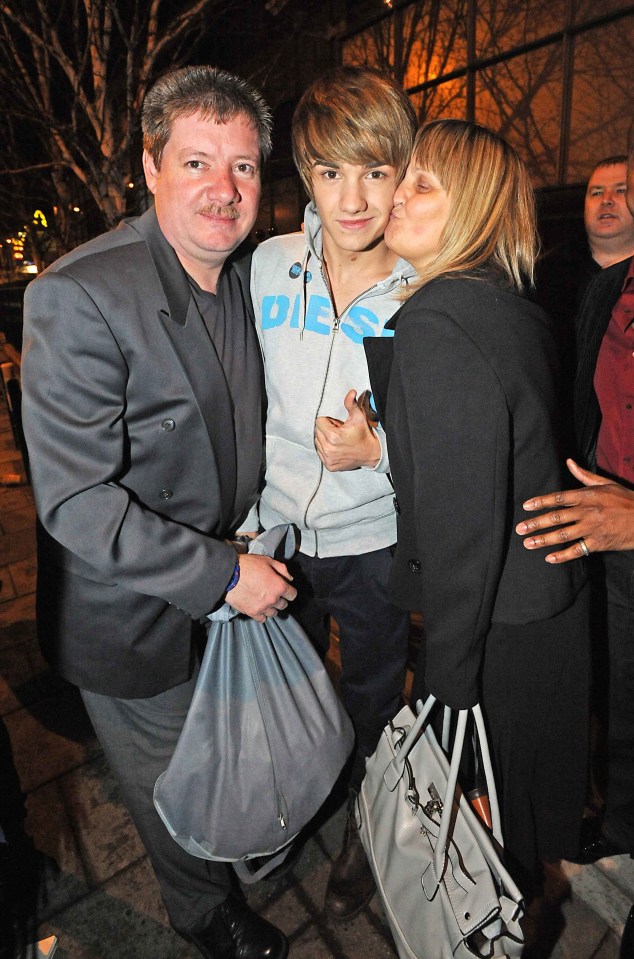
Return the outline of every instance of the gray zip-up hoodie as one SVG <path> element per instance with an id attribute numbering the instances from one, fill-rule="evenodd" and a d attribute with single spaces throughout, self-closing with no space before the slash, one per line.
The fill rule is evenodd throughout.
<path id="1" fill-rule="evenodd" d="M 360 392 L 370 387 L 362 337 L 394 335 L 383 326 L 401 305 L 395 294 L 416 273 L 408 263 L 400 259 L 391 275 L 358 297 L 336 318 L 322 268 L 322 227 L 314 205 L 309 203 L 305 212 L 305 232 L 272 238 L 258 247 L 252 259 L 251 288 L 257 327 L 264 358 L 268 405 L 266 429 L 266 475 L 259 505 L 259 523 L 266 529 L 280 523 L 293 522 L 301 532 L 300 552 L 321 557 L 360 554 L 394 544 L 396 537 L 396 522 L 384 434 L 378 430 L 382 454 L 377 468 L 330 473 L 321 463 L 314 446 L 314 426 L 317 415 L 347 419 L 343 398 L 351 387 Z M 254 529 L 254 514 L 244 528 Z"/>

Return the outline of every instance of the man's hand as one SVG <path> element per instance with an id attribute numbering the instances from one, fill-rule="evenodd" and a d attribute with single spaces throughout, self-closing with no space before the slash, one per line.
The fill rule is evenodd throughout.
<path id="1" fill-rule="evenodd" d="M 353 470 L 362 467 L 374 468 L 380 460 L 381 450 L 378 438 L 367 422 L 365 414 L 356 401 L 357 394 L 355 390 L 350 390 L 343 401 L 349 417 L 344 421 L 326 416 L 318 417 L 315 422 L 315 447 L 320 458 L 326 468 L 331 472 Z"/>
<path id="2" fill-rule="evenodd" d="M 267 556 L 247 554 L 240 556 L 240 578 L 235 587 L 225 597 L 232 607 L 258 622 L 262 622 L 277 615 L 278 611 L 285 609 L 290 601 L 296 597 L 297 591 L 291 584 L 292 577 L 285 564 Z"/>
<path id="3" fill-rule="evenodd" d="M 567 466 L 574 477 L 584 484 L 583 488 L 546 494 L 527 501 L 523 504 L 525 510 L 553 510 L 519 523 L 516 527 L 516 532 L 521 535 L 532 534 L 523 541 L 526 549 L 536 549 L 570 543 L 565 549 L 548 554 L 545 558 L 548 563 L 563 563 L 586 555 L 583 546 L 584 542 L 588 552 L 598 552 L 634 549 L 634 491 L 604 477 L 597 475 L 578 466 L 572 459 L 567 459 Z M 551 530 L 537 536 L 533 533 L 542 530 Z"/>

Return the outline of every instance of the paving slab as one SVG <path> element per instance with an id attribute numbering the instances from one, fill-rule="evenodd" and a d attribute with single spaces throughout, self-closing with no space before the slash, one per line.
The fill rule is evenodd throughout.
<path id="1" fill-rule="evenodd" d="M 52 782 L 30 793 L 27 798 L 26 807 L 27 811 L 26 828 L 42 858 L 39 882 L 40 886 L 38 917 L 41 922 L 60 913 L 88 893 L 90 889 L 79 846 L 76 839 L 74 825 L 69 818 L 64 797 L 58 782 Z"/>
<path id="2" fill-rule="evenodd" d="M 37 566 L 37 562 L 35 556 L 10 564 L 8 568 L 13 583 L 16 596 L 21 596 L 34 593 L 36 588 Z"/>
<path id="3" fill-rule="evenodd" d="M 99 755 L 60 779 L 60 784 L 69 817 L 80 848 L 89 883 L 94 886 L 100 885 L 125 868 L 145 856 L 145 850 L 130 817 L 121 800 L 118 786 L 103 756 Z"/>
<path id="4" fill-rule="evenodd" d="M 53 920 L 40 927 L 42 934 L 58 936 L 59 944 L 55 959 L 183 959 L 188 955 L 189 949 L 182 939 L 154 918 L 151 913 L 140 914 L 135 906 L 122 897 L 121 877 L 117 877 L 78 901 Z"/>
<path id="5" fill-rule="evenodd" d="M 0 515 L 4 518 L 12 512 L 30 508 L 34 519 L 35 515 L 34 501 L 32 492 L 30 487 L 25 486 L 0 486 Z"/>
<path id="6" fill-rule="evenodd" d="M 35 604 L 33 595 L 24 595 L 7 602 L 0 603 L 0 643 L 7 645 L 12 641 L 11 628 L 17 624 L 23 627 L 31 636 L 35 636 Z M 9 638 L 4 638 L 6 633 Z"/>
<path id="7" fill-rule="evenodd" d="M 27 503 L 10 511 L 5 510 L 4 503 L 0 502 L 0 529 L 5 534 L 9 534 L 33 527 L 35 519 L 35 512 L 34 508 L 31 504 Z"/>
<path id="8" fill-rule="evenodd" d="M 616 935 L 612 930 L 608 930 L 603 941 L 591 958 L 592 959 L 631 959 L 633 957 L 621 956 L 620 951 L 620 936 Z"/>
<path id="9" fill-rule="evenodd" d="M 29 792 L 80 766 L 99 751 L 97 742 L 77 691 L 70 687 L 53 700 L 39 701 L 28 709 L 23 708 L 7 715 L 4 720 L 13 745 L 14 761 L 24 791 Z"/>
<path id="10" fill-rule="evenodd" d="M 561 905 L 564 924 L 563 930 L 554 945 L 551 953 L 544 953 L 544 959 L 579 959 L 581 957 L 594 957 L 599 948 L 608 948 L 607 934 L 608 930 L 599 915 L 587 908 L 587 904 L 576 896 L 573 889 L 572 897 Z M 614 953 L 606 952 L 604 959 L 618 959 L 618 947 Z M 608 941 L 618 943 L 619 939 L 615 936 Z M 527 955 L 526 959 L 533 959 Z"/>
<path id="11" fill-rule="evenodd" d="M 632 861 L 627 855 L 603 859 L 601 863 L 585 866 L 568 863 L 562 864 L 571 884 L 574 897 L 581 903 L 590 907 L 616 935 L 620 936 L 634 899 L 632 888 L 627 888 L 625 876 L 632 877 Z"/>
<path id="12" fill-rule="evenodd" d="M 607 858 L 596 863 L 596 868 L 603 872 L 608 880 L 623 891 L 631 904 L 634 903 L 634 860 L 628 855 Z"/>
<path id="13" fill-rule="evenodd" d="M 15 598 L 15 590 L 8 566 L 0 568 L 0 603 Z"/>
<path id="14" fill-rule="evenodd" d="M 139 917 L 144 923 L 149 920 L 169 931 L 180 943 L 181 949 L 186 946 L 185 942 L 171 930 L 167 914 L 161 898 L 159 886 L 148 859 L 146 855 L 110 878 L 107 884 L 108 895 L 128 907 L 132 906 Z"/>
<path id="15" fill-rule="evenodd" d="M 307 902 L 301 886 L 292 876 L 288 876 L 276 883 L 262 882 L 250 889 L 245 888 L 245 894 L 250 905 L 253 909 L 283 930 L 287 936 L 293 936 L 313 922 L 315 909 L 313 902 Z"/>
<path id="16" fill-rule="evenodd" d="M 6 648 L 0 645 L 0 716 L 4 716 L 21 708 L 34 703 L 42 697 L 42 690 L 32 664 L 28 643 L 22 643 Z"/>
<path id="17" fill-rule="evenodd" d="M 0 535 L 0 566 L 4 566 L 22 560 L 31 558 L 34 554 L 36 549 L 35 530 L 31 527 L 27 527 Z"/>

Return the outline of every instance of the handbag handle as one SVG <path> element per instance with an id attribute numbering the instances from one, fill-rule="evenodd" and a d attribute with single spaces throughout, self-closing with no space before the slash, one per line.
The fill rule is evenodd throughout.
<path id="1" fill-rule="evenodd" d="M 443 870 L 454 799 L 469 713 L 473 715 L 479 741 L 491 811 L 493 836 L 502 848 L 503 844 L 500 812 L 489 749 L 481 708 L 478 704 L 471 708 L 458 711 L 457 725 L 451 758 L 438 835 L 434 855 L 434 868 L 437 879 L 441 877 Z M 433 695 L 429 695 L 424 705 L 420 699 L 417 703 L 418 717 L 386 770 L 384 778 L 387 788 L 393 790 L 402 777 L 408 755 L 413 747 L 437 700 Z"/>

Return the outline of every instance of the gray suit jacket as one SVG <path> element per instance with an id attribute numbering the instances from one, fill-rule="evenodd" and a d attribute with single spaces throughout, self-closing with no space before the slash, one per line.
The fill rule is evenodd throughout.
<path id="1" fill-rule="evenodd" d="M 192 624 L 220 601 L 233 570 L 236 552 L 222 540 L 246 513 L 257 494 L 259 453 L 254 454 L 249 496 L 236 503 L 236 455 L 231 398 L 220 362 L 191 295 L 188 279 L 151 210 L 60 259 L 29 286 L 26 296 L 23 359 L 23 415 L 39 521 L 38 633 L 46 657 L 67 680 L 96 692 L 123 697 L 149 697 L 189 678 L 193 657 Z M 247 325 L 245 344 L 255 375 L 244 391 L 258 416 L 260 400 L 259 350 L 244 301 L 244 315 L 234 319 Z"/>

